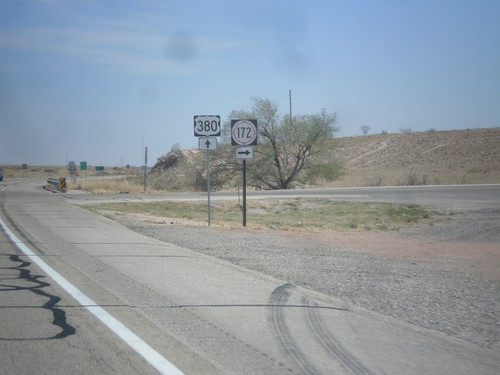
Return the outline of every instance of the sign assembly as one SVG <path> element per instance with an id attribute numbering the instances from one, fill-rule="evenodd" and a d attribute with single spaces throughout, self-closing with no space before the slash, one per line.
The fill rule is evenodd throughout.
<path id="1" fill-rule="evenodd" d="M 253 119 L 239 119 L 235 120 L 231 120 L 231 145 L 236 146 L 235 155 L 237 159 L 243 159 L 242 164 L 242 170 L 243 174 L 242 178 L 243 186 L 243 226 L 246 226 L 246 216 L 247 212 L 246 205 L 246 159 L 253 159 L 253 147 L 251 146 L 257 145 L 257 120 Z"/>
<path id="2" fill-rule="evenodd" d="M 206 160 L 207 182 L 208 217 L 208 224 L 210 227 L 211 219 L 211 211 L 210 196 L 211 186 L 210 163 L 209 151 L 217 149 L 217 137 L 221 135 L 221 130 L 220 115 L 194 115 L 194 133 L 195 137 L 199 137 L 199 150 L 206 150 Z"/>

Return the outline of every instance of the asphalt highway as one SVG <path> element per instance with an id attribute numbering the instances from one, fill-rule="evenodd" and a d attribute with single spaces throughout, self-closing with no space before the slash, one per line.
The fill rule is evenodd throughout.
<path id="1" fill-rule="evenodd" d="M 49 373 L 54 374 L 162 373 L 171 374 L 456 374 L 496 374 L 500 371 L 498 353 L 432 330 L 423 329 L 387 316 L 353 306 L 344 301 L 165 242 L 140 235 L 114 222 L 70 204 L 100 200 L 94 196 L 54 194 L 43 190 L 39 183 L 27 181 L 9 185 L 5 182 L 0 187 L 0 361 L 3 374 Z M 480 205 L 499 195 L 497 188 L 476 198 L 475 204 Z M 368 200 L 373 192 L 347 191 L 328 194 L 349 195 Z M 447 195 L 444 189 L 433 204 L 444 204 Z M 410 199 L 401 192 L 397 199 Z M 146 199 L 161 199 L 153 196 Z"/>
<path id="2" fill-rule="evenodd" d="M 445 210 L 470 210 L 488 208 L 500 208 L 500 185 L 496 184 L 489 185 L 443 185 L 376 187 L 303 189 L 250 191 L 246 194 L 248 199 L 296 198 L 294 197 L 326 198 L 334 200 L 345 200 L 362 202 L 371 201 L 393 203 L 420 204 Z M 193 192 L 182 193 L 142 194 L 112 194 L 99 196 L 86 194 L 74 194 L 69 197 L 79 204 L 102 202 L 133 201 L 176 200 L 207 200 L 207 193 Z M 242 200 L 242 191 L 211 192 L 211 200 Z"/>

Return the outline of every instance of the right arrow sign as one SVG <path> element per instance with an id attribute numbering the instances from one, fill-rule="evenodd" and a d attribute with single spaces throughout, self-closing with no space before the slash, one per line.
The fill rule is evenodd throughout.
<path id="1" fill-rule="evenodd" d="M 239 159 L 253 159 L 253 147 L 249 146 L 245 146 L 243 147 L 236 147 L 236 158 Z"/>

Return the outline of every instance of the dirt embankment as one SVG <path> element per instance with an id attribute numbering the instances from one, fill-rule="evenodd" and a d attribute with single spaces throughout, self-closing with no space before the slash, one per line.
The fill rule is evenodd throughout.
<path id="1" fill-rule="evenodd" d="M 340 162 L 343 166 L 344 174 L 339 180 L 325 184 L 321 183 L 314 187 L 351 187 L 376 186 L 427 185 L 500 183 L 500 128 L 415 132 L 347 137 L 333 139 L 327 154 L 322 156 L 324 162 Z M 196 167 L 195 158 L 198 150 L 186 150 L 178 154 L 169 153 L 159 159 L 153 170 L 158 172 L 165 186 L 177 186 L 179 190 L 185 190 L 188 184 L 183 180 L 187 170 Z"/>
<path id="2" fill-rule="evenodd" d="M 450 131 L 431 131 L 402 134 L 386 134 L 339 138 L 337 147 L 331 150 L 344 165 L 346 174 L 339 180 L 328 186 L 387 186 L 398 185 L 496 183 L 500 183 L 500 128 L 478 129 Z"/>

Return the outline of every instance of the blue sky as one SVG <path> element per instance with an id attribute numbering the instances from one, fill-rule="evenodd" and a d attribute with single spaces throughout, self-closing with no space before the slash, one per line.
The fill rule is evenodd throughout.
<path id="1" fill-rule="evenodd" d="M 166 0 L 2 0 L 0 4 L 0 164 L 61 165 L 70 160 L 86 161 L 91 165 L 140 165 L 143 161 L 143 147 L 148 146 L 150 166 L 178 142 L 184 150 L 199 145 L 193 133 L 193 115 L 218 114 L 225 120 L 232 109 L 250 109 L 253 97 L 269 98 L 278 104 L 283 115 L 288 112 L 288 90 L 292 90 L 294 114 L 316 113 L 323 108 L 338 115 L 339 136 L 361 135 L 360 126 L 368 125 L 371 133 L 397 132 L 403 127 L 416 131 L 500 127 L 500 0 L 253 0 L 249 1 L 225 0 L 204 1 Z"/>

